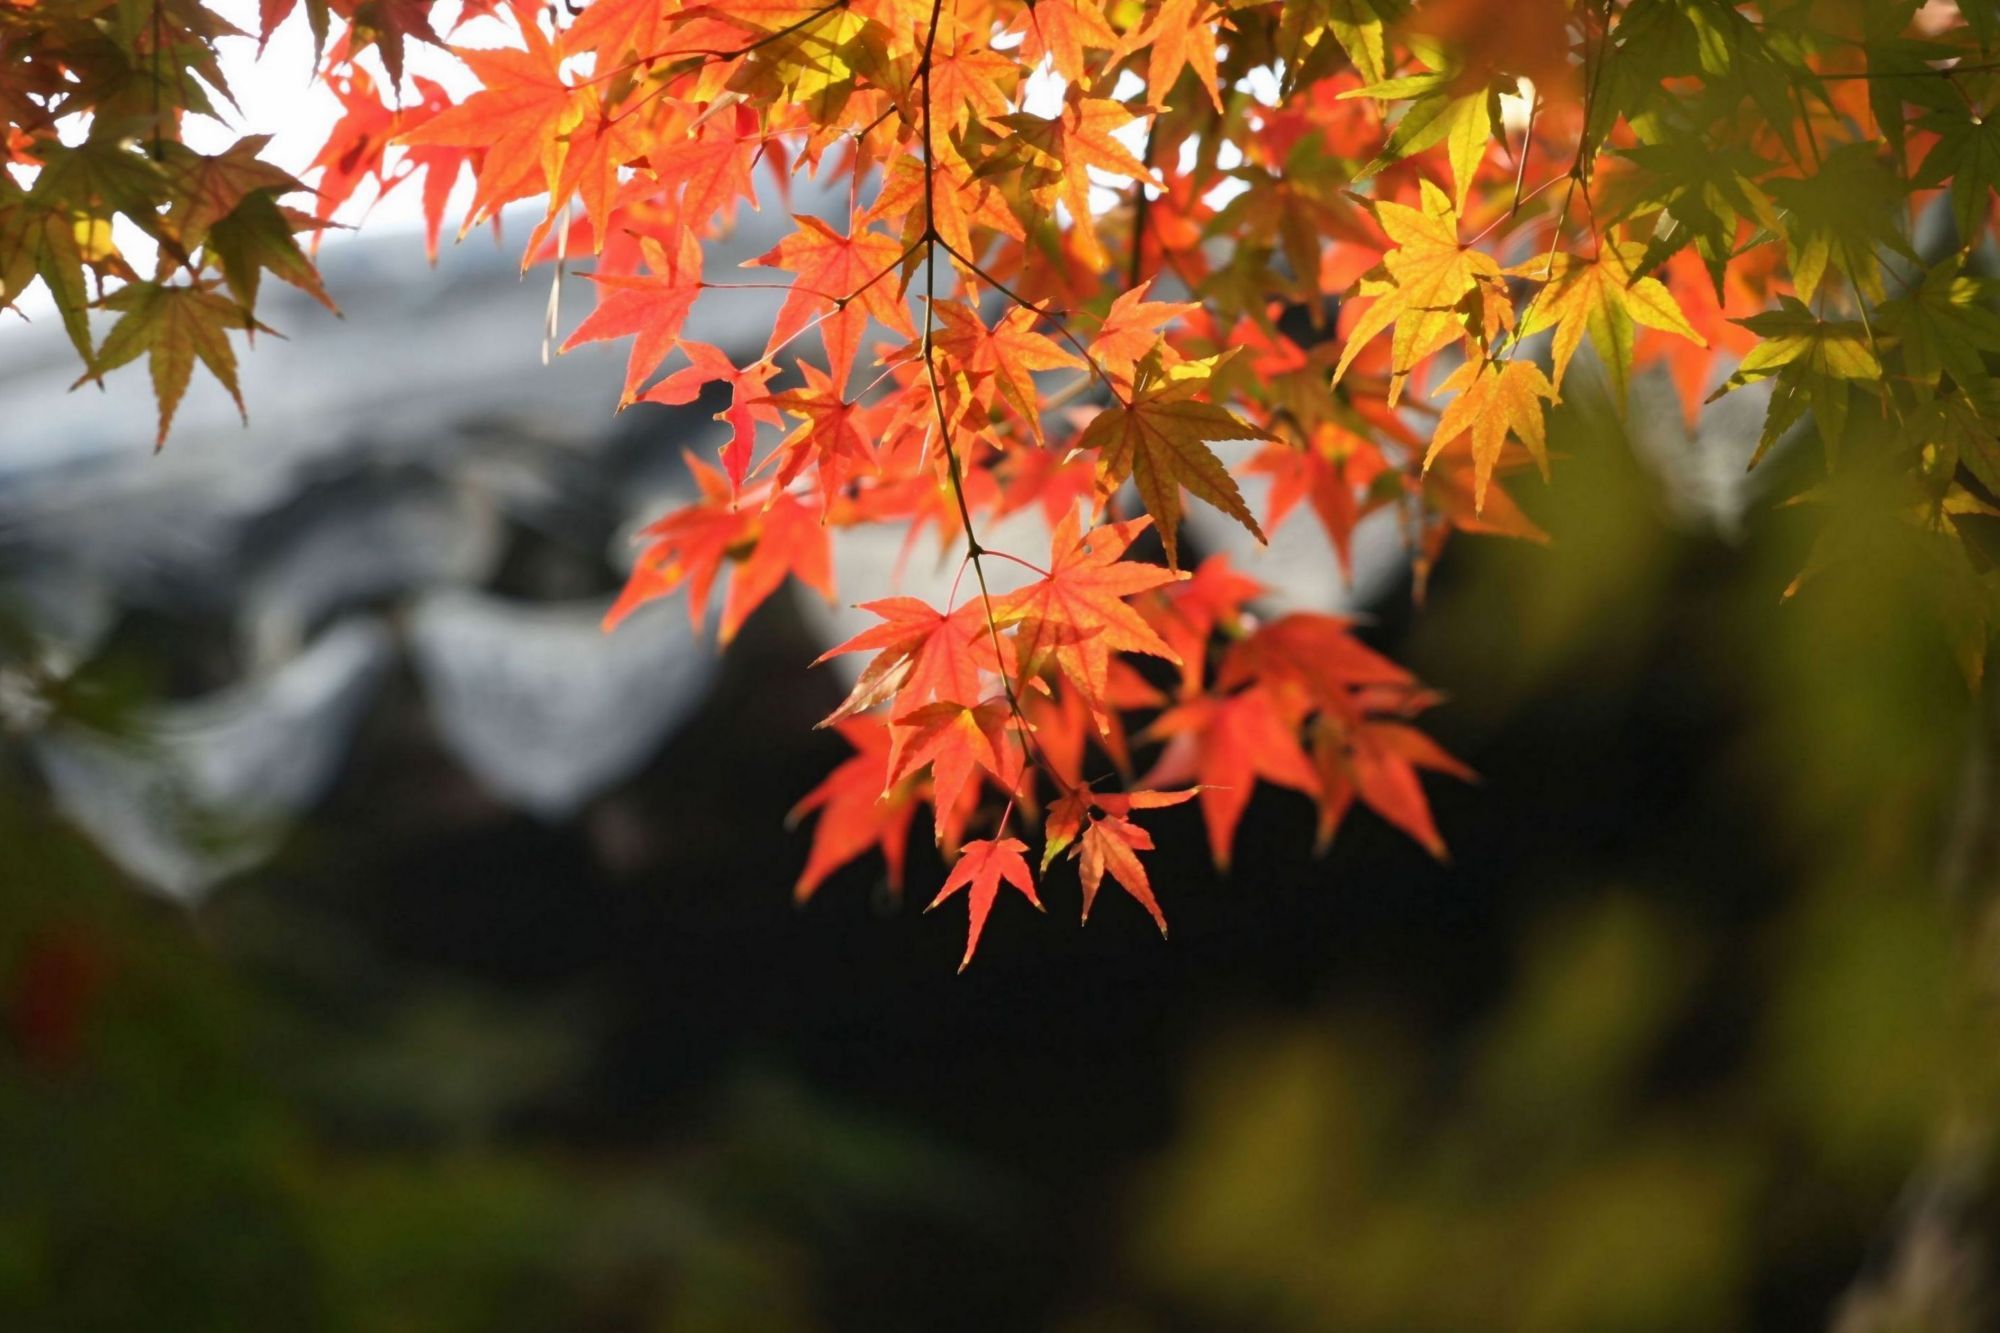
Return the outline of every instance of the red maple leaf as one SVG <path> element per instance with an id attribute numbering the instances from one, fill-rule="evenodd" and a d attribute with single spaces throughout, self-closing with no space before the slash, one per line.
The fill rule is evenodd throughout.
<path id="1" fill-rule="evenodd" d="M 764 466 L 776 466 L 776 486 L 788 487 L 810 463 L 817 466 L 820 489 L 827 502 L 849 481 L 874 467 L 870 439 L 862 424 L 869 414 L 864 405 L 843 399 L 838 383 L 808 362 L 802 365 L 805 387 L 754 401 L 755 405 L 778 407 L 802 422 L 781 443 Z"/>
<path id="2" fill-rule="evenodd" d="M 1148 734 L 1169 742 L 1144 784 L 1200 782 L 1200 803 L 1213 858 L 1225 870 L 1230 863 L 1235 833 L 1258 779 L 1314 796 L 1322 784 L 1299 739 L 1299 717 L 1286 711 L 1268 689 L 1254 687 L 1235 694 L 1200 697 L 1170 709 L 1154 722 Z"/>
<path id="3" fill-rule="evenodd" d="M 1052 558 L 1048 575 L 1004 597 L 994 608 L 997 623 L 1016 626 L 1015 645 L 1023 676 L 1035 673 L 1044 659 L 1054 662 L 1077 686 L 1095 714 L 1102 714 L 1112 651 L 1149 653 L 1179 664 L 1178 656 L 1124 599 L 1177 580 L 1176 574 L 1162 567 L 1120 558 L 1151 521 L 1144 519 L 1107 524 L 1080 536 L 1074 511 L 1057 526 L 1052 538 Z"/>
<path id="4" fill-rule="evenodd" d="M 1349 721 L 1328 713 L 1315 724 L 1313 754 L 1321 784 L 1318 843 L 1325 847 L 1356 798 L 1392 825 L 1406 833 L 1438 859 L 1446 859 L 1446 846 L 1437 829 L 1419 777 L 1420 769 L 1443 773 L 1470 782 L 1477 776 L 1424 733 L 1401 722 L 1370 719 Z"/>
<path id="5" fill-rule="evenodd" d="M 735 566 L 718 628 L 721 642 L 730 642 L 748 616 L 791 575 L 831 600 L 834 590 L 827 534 L 820 510 L 781 492 L 770 497 L 767 506 L 737 505 L 727 478 L 690 453 L 685 459 L 702 492 L 702 499 L 672 512 L 648 527 L 641 536 L 646 542 L 623 591 L 605 617 L 605 627 L 613 628 L 640 606 L 686 587 L 691 621 L 699 628 L 705 618 L 708 597 L 726 562 Z"/>
<path id="6" fill-rule="evenodd" d="M 969 922 L 966 949 L 958 970 L 962 973 L 972 960 L 1002 880 L 1019 890 L 1038 911 L 1043 909 L 1035 892 L 1032 875 L 1022 854 L 1027 846 L 1015 838 L 967 841 L 943 886 L 925 911 L 938 907 L 961 888 L 968 889 Z"/>
<path id="7" fill-rule="evenodd" d="M 785 269 L 797 275 L 773 328 L 766 355 L 791 341 L 817 315 L 825 315 L 820 332 L 826 347 L 831 379 L 836 388 L 844 387 L 870 316 L 909 339 L 917 335 L 893 271 L 906 248 L 892 237 L 864 229 L 844 236 L 819 218 L 804 215 L 794 218 L 800 227 L 765 255 L 745 263 Z"/>
<path id="8" fill-rule="evenodd" d="M 883 618 L 884 623 L 867 629 L 821 655 L 814 666 L 849 652 L 874 651 L 877 655 L 865 666 L 847 700 L 821 726 L 865 710 L 893 697 L 891 717 L 903 717 L 930 701 L 978 699 L 982 671 L 999 672 L 983 610 L 978 603 L 968 603 L 947 616 L 916 597 L 896 597 L 862 604 L 861 608 Z"/>
<path id="9" fill-rule="evenodd" d="M 692 402 L 708 383 L 720 381 L 731 385 L 731 405 L 714 418 L 731 426 L 731 439 L 721 447 L 720 458 L 733 488 L 740 489 L 753 461 L 757 424 L 781 425 L 781 416 L 765 399 L 764 388 L 779 369 L 773 362 L 763 360 L 739 369 L 722 350 L 710 344 L 677 339 L 677 348 L 689 358 L 690 364 L 667 375 L 641 395 L 641 401 L 677 406 Z"/>
<path id="10" fill-rule="evenodd" d="M 1019 786 L 1023 770 L 1022 754 L 1011 726 L 1011 709 L 1002 699 L 971 705 L 952 700 L 942 700 L 915 709 L 891 721 L 892 747 L 889 765 L 889 783 L 896 783 L 930 765 L 937 814 L 936 831 L 939 842 L 945 839 L 947 811 L 956 804 L 977 768 L 991 775 L 1004 793 L 1013 794 Z"/>
<path id="11" fill-rule="evenodd" d="M 831 873 L 874 848 L 882 851 L 890 885 L 900 890 L 907 850 L 908 832 L 918 802 L 914 783 L 886 790 L 890 739 L 887 728 L 878 718 L 845 719 L 837 728 L 858 752 L 841 764 L 793 808 L 788 818 L 793 823 L 816 811 L 820 813 L 806 865 L 793 890 L 796 901 L 807 900 Z"/>
<path id="12" fill-rule="evenodd" d="M 701 291 L 702 253 L 699 237 L 684 228 L 673 252 L 648 236 L 640 244 L 651 276 L 599 272 L 588 275 L 599 288 L 598 305 L 561 346 L 565 352 L 583 343 L 633 336 L 621 397 L 621 407 L 637 400 L 641 387 L 676 345 L 680 331 Z"/>

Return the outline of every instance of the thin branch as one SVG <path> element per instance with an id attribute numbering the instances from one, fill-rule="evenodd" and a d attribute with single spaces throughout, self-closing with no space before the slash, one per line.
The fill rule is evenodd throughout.
<path id="1" fill-rule="evenodd" d="M 935 229 L 935 163 L 932 139 L 931 73 L 934 47 L 944 0 L 933 0 L 928 29 L 918 72 L 922 90 L 922 138 L 925 204 L 925 229 L 917 244 L 925 247 L 925 309 L 921 345 L 924 368 L 937 425 L 939 444 L 945 455 L 948 478 L 966 538 L 966 560 L 972 566 L 979 589 L 986 628 L 995 656 L 995 665 L 1014 722 L 1021 734 L 1025 752 L 1050 776 L 1058 790 L 1067 791 L 1069 786 L 1041 751 L 1007 668 L 982 557 L 989 551 L 978 541 L 965 491 L 962 466 L 952 443 L 934 356 L 935 256 L 939 245 L 953 253 Z"/>
<path id="2" fill-rule="evenodd" d="M 1078 351 L 1120 404 L 1129 408 L 1130 401 L 1124 392 L 1088 349 L 1069 328 L 1061 316 L 1021 297 L 966 256 L 960 253 L 941 236 L 931 238 L 950 255 L 982 280 L 1020 307 L 1052 323 L 1060 336 Z"/>

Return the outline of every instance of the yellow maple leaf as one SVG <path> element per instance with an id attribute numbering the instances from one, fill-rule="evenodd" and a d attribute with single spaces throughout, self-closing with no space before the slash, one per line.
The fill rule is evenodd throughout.
<path id="1" fill-rule="evenodd" d="M 1438 387 L 1439 394 L 1455 392 L 1459 395 L 1444 409 L 1424 461 L 1426 471 L 1448 443 L 1469 432 L 1474 471 L 1474 512 L 1483 511 L 1487 486 L 1510 431 L 1524 444 L 1546 478 L 1548 471 L 1543 401 L 1559 402 L 1556 390 L 1537 365 L 1523 360 L 1467 360 Z"/>
<path id="2" fill-rule="evenodd" d="M 1395 405 L 1409 373 L 1416 363 L 1458 338 L 1466 327 L 1466 313 L 1479 314 L 1477 324 L 1484 327 L 1483 307 L 1489 300 L 1507 302 L 1500 266 L 1488 254 L 1461 245 L 1458 238 L 1458 214 L 1448 195 L 1427 179 L 1422 182 L 1422 209 L 1382 200 L 1372 204 L 1375 217 L 1397 247 L 1385 254 L 1382 265 L 1362 281 L 1359 292 L 1376 298 L 1357 323 L 1336 366 L 1333 383 L 1337 383 L 1361 348 L 1393 323 L 1390 404 Z"/>
<path id="3" fill-rule="evenodd" d="M 1625 408 L 1633 356 L 1635 324 L 1680 335 L 1703 347 L 1708 344 L 1689 323 L 1669 290 L 1656 279 L 1636 274 L 1646 248 L 1638 243 L 1606 244 L 1593 261 L 1572 254 L 1558 254 L 1551 260 L 1537 259 L 1508 270 L 1508 274 L 1547 280 L 1524 315 L 1519 336 L 1526 337 L 1553 326 L 1553 382 L 1559 390 L 1569 362 L 1586 334 L 1603 365 L 1620 412 Z"/>

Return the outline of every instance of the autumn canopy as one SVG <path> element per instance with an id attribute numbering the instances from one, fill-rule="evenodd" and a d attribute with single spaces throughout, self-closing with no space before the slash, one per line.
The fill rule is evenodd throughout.
<path id="1" fill-rule="evenodd" d="M 310 259 L 318 233 L 386 190 L 420 192 L 431 241 L 508 216 L 523 263 L 587 271 L 596 302 L 564 344 L 629 343 L 621 401 L 578 411 L 722 398 L 721 427 L 688 456 L 699 497 L 651 525 L 611 623 L 672 598 L 726 641 L 786 581 L 863 603 L 879 622 L 827 655 L 856 655 L 857 683 L 829 719 L 854 750 L 797 808 L 814 821 L 801 898 L 850 860 L 878 851 L 896 883 L 917 829 L 956 858 L 936 899 L 969 902 L 968 963 L 997 898 L 1039 906 L 1058 863 L 1074 863 L 1085 915 L 1108 880 L 1166 930 L 1145 869 L 1150 811 L 1193 802 L 1220 865 L 1260 783 L 1310 796 L 1322 844 L 1361 806 L 1443 857 L 1424 782 L 1473 776 L 1414 723 L 1438 698 L 1329 614 L 1256 615 L 1259 587 L 1219 556 L 1194 559 L 1182 518 L 1205 508 L 1260 538 L 1290 522 L 1320 525 L 1328 561 L 1348 566 L 1356 527 L 1374 516 L 1399 531 L 1418 597 L 1453 532 L 1543 541 L 1516 494 L 1552 467 L 1547 421 L 1568 396 L 1625 407 L 1641 374 L 1672 382 L 1692 424 L 1704 399 L 1770 380 L 1768 418 L 1746 461 L 1817 435 L 1829 472 L 1861 468 L 1935 544 L 1952 650 L 1975 679 L 1984 665 L 2000 550 L 2000 398 L 1987 366 L 2000 341 L 1991 280 L 1980 269 L 2000 166 L 2000 21 L 1991 7 L 1894 0 L 1324 0 L 1256 4 L 1193 0 L 590 0 L 575 8 L 493 0 L 263 0 L 261 34 L 239 34 L 198 0 L 0 0 L 0 304 L 54 305 L 89 381 L 145 361 L 165 442 L 197 363 L 231 391 L 267 275 L 333 304 Z M 269 164 L 258 134 L 210 155 L 182 143 L 185 123 L 232 110 L 215 44 L 308 24 L 343 114 L 304 182 Z M 960 571 L 945 604 L 837 582 L 832 533 L 884 524 Z M 710 292 L 748 284 L 785 289 L 768 345 L 751 361 L 681 334 Z M 791 217 L 787 235 L 747 267 L 717 270 L 710 245 L 752 207 Z M 413 44 L 449 49 L 478 82 L 462 100 L 403 68 Z M 1021 511 L 1039 512 L 1054 536 L 1044 549 L 1001 549 L 985 536 Z M 841 206 L 792 215 L 791 182 L 808 175 Z M 1265 478 L 1269 500 L 1252 507 L 1240 481 Z"/>

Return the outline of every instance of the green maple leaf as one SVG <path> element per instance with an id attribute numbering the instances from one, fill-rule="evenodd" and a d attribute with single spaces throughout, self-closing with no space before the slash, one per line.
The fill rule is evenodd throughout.
<path id="1" fill-rule="evenodd" d="M 1773 181 L 1770 191 L 1787 212 L 1781 224 L 1798 299 L 1810 303 L 1829 265 L 1843 274 L 1860 294 L 1875 303 L 1884 300 L 1879 250 L 1886 249 L 1914 260 L 1916 256 L 1897 228 L 1907 191 L 1901 180 L 1879 160 L 1874 144 L 1852 143 L 1828 151 L 1819 170 L 1803 179 Z"/>
<path id="2" fill-rule="evenodd" d="M 1736 252 L 1739 225 L 1747 217 L 1775 236 L 1781 224 L 1776 207 L 1755 180 L 1772 166 L 1748 149 L 1705 143 L 1700 135 L 1663 133 L 1662 140 L 1617 151 L 1638 170 L 1607 184 L 1608 221 L 1627 222 L 1650 213 L 1659 214 L 1645 258 L 1639 264 L 1640 271 L 1650 271 L 1689 243 L 1694 244 L 1720 293 L 1723 269 Z"/>
<path id="3" fill-rule="evenodd" d="M 1962 386 L 1983 385 L 1990 377 L 1981 352 L 2000 352 L 2000 316 L 1991 308 L 2000 291 L 2000 281 L 1962 275 L 1962 258 L 1954 255 L 1927 271 L 1921 283 L 1902 296 L 1880 305 L 1876 317 L 1882 329 L 1900 341 L 1904 373 L 1926 389 L 1935 389 L 1946 371 Z"/>
<path id="4" fill-rule="evenodd" d="M 70 209 L 37 204 L 4 175 L 0 175 L 0 310 L 10 306 L 36 277 L 40 277 L 54 296 L 59 317 L 76 350 L 87 363 L 92 347 L 86 312 L 89 300 L 76 217 Z"/>
<path id="5" fill-rule="evenodd" d="M 1785 431 L 1811 409 L 1817 416 L 1823 441 L 1830 459 L 1843 432 L 1849 409 L 1850 383 L 1879 381 L 1883 371 L 1866 326 L 1857 321 L 1823 322 L 1796 298 L 1784 297 L 1778 310 L 1735 321 L 1764 339 L 1747 354 L 1728 380 L 1707 399 L 1711 402 L 1738 388 L 1770 377 L 1777 380 L 1763 430 L 1750 465 L 1754 466 Z"/>
<path id="6" fill-rule="evenodd" d="M 199 360 L 230 394 L 240 413 L 245 410 L 238 382 L 235 353 L 227 338 L 228 330 L 265 330 L 242 307 L 202 285 L 169 285 L 138 280 L 105 297 L 101 306 L 121 314 L 95 355 L 83 380 L 101 379 L 103 374 L 147 354 L 159 410 L 157 445 L 164 445 L 176 409 L 190 382 L 194 364 Z"/>
<path id="7" fill-rule="evenodd" d="M 329 310 L 338 311 L 321 282 L 318 271 L 296 241 L 294 232 L 318 225 L 310 216 L 280 206 L 270 192 L 257 192 L 244 197 L 231 212 L 214 223 L 207 234 L 207 251 L 218 261 L 230 289 L 246 310 L 254 309 L 261 275 L 266 270 L 311 295 Z"/>
<path id="8" fill-rule="evenodd" d="M 1899 431 L 1903 445 L 1917 451 L 1936 449 L 1936 456 L 1931 465 L 1935 476 L 1948 483 L 1961 467 L 1990 494 L 2000 494 L 2000 439 L 1970 394 L 1959 393 L 1936 398 L 1908 414 Z"/>
<path id="9" fill-rule="evenodd" d="M 1913 183 L 1920 188 L 1934 188 L 1949 183 L 1952 208 L 1960 241 L 1968 245 L 1976 243 L 1983 234 L 1994 189 L 2000 186 L 2000 122 L 1962 106 L 1931 113 L 1917 123 L 1940 136 L 1917 170 Z"/>
<path id="10" fill-rule="evenodd" d="M 1341 94 L 1342 98 L 1370 97 L 1387 102 L 1414 98 L 1392 130 L 1380 154 L 1357 173 L 1355 180 L 1362 180 L 1411 155 L 1444 143 L 1453 174 L 1456 208 L 1463 210 L 1474 174 L 1492 142 L 1498 107 L 1497 95 L 1483 87 L 1467 92 L 1461 74 L 1448 69 L 1380 82 Z"/>
<path id="11" fill-rule="evenodd" d="M 1390 63 L 1386 29 L 1408 10 L 1407 0 L 1304 0 L 1283 5 L 1280 18 L 1283 49 L 1289 53 L 1286 60 L 1286 91 L 1318 81 L 1337 71 L 1343 56 L 1366 83 L 1379 83 L 1386 79 Z"/>

